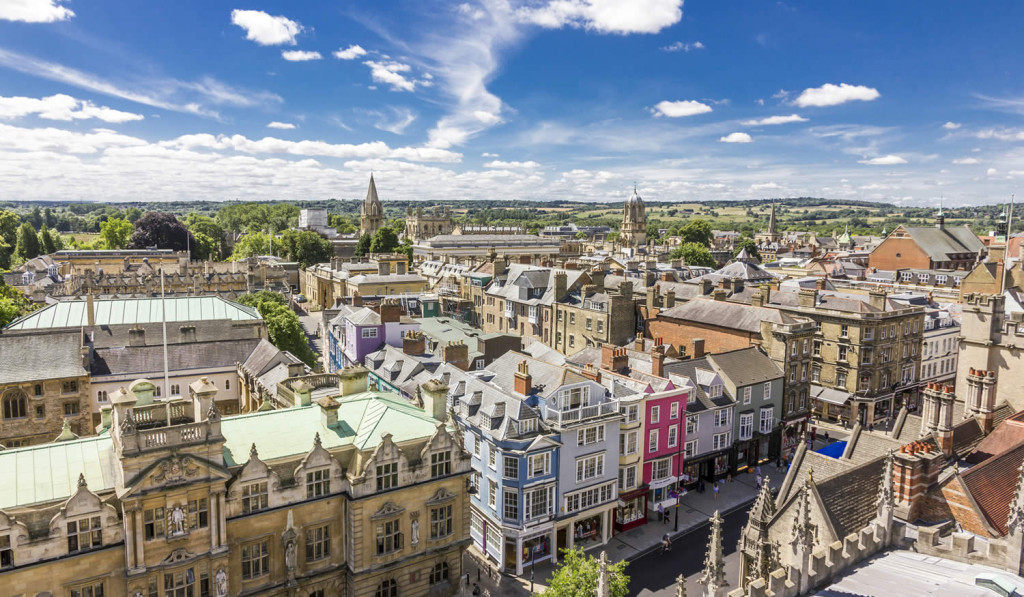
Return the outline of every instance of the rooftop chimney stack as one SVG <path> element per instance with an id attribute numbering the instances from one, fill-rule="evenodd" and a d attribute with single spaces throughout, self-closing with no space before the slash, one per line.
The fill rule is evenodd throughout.
<path id="1" fill-rule="evenodd" d="M 527 361 L 524 360 L 519 363 L 517 372 L 515 373 L 514 390 L 516 393 L 524 396 L 529 395 L 532 389 L 532 377 L 529 373 Z"/>

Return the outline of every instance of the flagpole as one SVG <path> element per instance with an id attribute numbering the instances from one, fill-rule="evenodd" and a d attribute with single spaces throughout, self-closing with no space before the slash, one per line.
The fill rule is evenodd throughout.
<path id="1" fill-rule="evenodd" d="M 167 427 L 171 425 L 170 393 L 169 384 L 169 372 L 167 342 L 166 311 L 165 293 L 164 276 L 163 267 L 161 267 L 161 300 L 162 322 L 163 344 L 164 383 L 165 400 Z"/>

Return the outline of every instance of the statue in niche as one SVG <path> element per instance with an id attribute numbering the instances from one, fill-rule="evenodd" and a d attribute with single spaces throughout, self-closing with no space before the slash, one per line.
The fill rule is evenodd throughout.
<path id="1" fill-rule="evenodd" d="M 215 576 L 216 597 L 228 597 L 228 586 L 227 575 L 224 569 L 220 567 Z"/>
<path id="2" fill-rule="evenodd" d="M 169 527 L 171 531 L 171 534 L 177 535 L 185 533 L 185 518 L 186 518 L 184 509 L 179 505 L 173 508 L 169 513 L 170 522 Z"/>
<path id="3" fill-rule="evenodd" d="M 419 540 L 419 524 L 418 519 L 413 519 L 411 523 L 411 540 L 412 544 L 418 544 Z"/>

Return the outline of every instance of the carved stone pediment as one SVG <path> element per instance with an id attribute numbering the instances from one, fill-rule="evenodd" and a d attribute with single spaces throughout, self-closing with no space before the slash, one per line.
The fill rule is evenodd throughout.
<path id="1" fill-rule="evenodd" d="M 450 492 L 446 489 L 442 487 L 427 501 L 427 505 L 436 505 L 445 503 L 456 499 L 456 494 Z"/>
<path id="2" fill-rule="evenodd" d="M 231 477 L 225 469 L 200 457 L 187 454 L 172 454 L 147 466 L 125 484 L 127 490 L 124 495 L 129 495 L 141 489 L 178 486 L 209 479 L 218 480 L 227 480 Z"/>
<path id="3" fill-rule="evenodd" d="M 157 473 L 151 477 L 154 482 L 166 485 L 171 485 L 185 482 L 190 478 L 195 477 L 199 472 L 199 468 L 192 457 L 186 455 L 182 456 L 174 455 L 162 461 L 157 466 Z"/>
<path id="4" fill-rule="evenodd" d="M 371 519 L 378 519 L 387 518 L 398 515 L 405 511 L 405 509 L 389 501 L 384 504 L 380 509 L 371 516 Z"/>
<path id="5" fill-rule="evenodd" d="M 161 564 L 172 564 L 184 562 L 192 559 L 196 557 L 196 555 L 187 551 L 185 548 L 179 548 L 172 551 L 162 560 Z"/>

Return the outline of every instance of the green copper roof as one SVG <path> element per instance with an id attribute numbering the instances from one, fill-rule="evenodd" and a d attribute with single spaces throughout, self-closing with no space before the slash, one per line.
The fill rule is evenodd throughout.
<path id="1" fill-rule="evenodd" d="M 238 321 L 259 320 L 260 316 L 255 309 L 215 296 L 199 297 L 166 297 L 166 321 L 173 322 L 220 320 L 227 319 Z M 112 325 L 157 323 L 162 321 L 163 307 L 161 298 L 131 298 L 127 299 L 95 299 L 95 325 Z M 88 326 L 87 303 L 84 299 L 55 303 L 12 322 L 6 329 L 20 330 L 77 327 Z"/>
<path id="2" fill-rule="evenodd" d="M 0 451 L 0 475 L 4 480 L 0 485 L 0 509 L 10 508 L 57 500 L 65 500 L 76 491 L 79 474 L 83 474 L 90 489 L 95 492 L 113 489 L 116 477 L 116 460 L 110 435 L 102 435 L 88 438 Z"/>
<path id="3" fill-rule="evenodd" d="M 362 450 L 372 449 L 379 443 L 384 433 L 391 433 L 396 443 L 428 438 L 435 432 L 438 422 L 422 410 L 413 406 L 394 393 L 366 392 L 339 399 L 338 426 L 329 428 L 324 425 L 320 406 L 316 405 L 261 412 L 222 419 L 222 433 L 225 438 L 224 458 L 226 466 L 241 465 L 248 461 L 251 444 L 255 443 L 261 459 L 265 461 L 305 454 L 312 448 L 315 435 L 319 433 L 323 447 L 328 450 L 350 445 Z"/>

